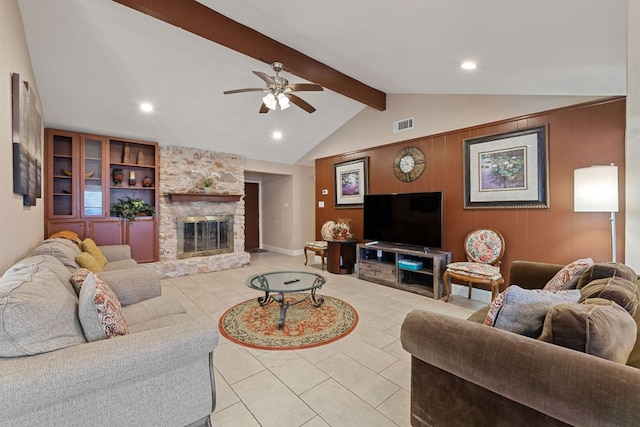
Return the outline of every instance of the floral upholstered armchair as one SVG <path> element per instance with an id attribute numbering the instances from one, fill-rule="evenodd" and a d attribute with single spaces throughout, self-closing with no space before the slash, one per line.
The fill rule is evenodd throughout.
<path id="1" fill-rule="evenodd" d="M 451 284 L 456 280 L 468 285 L 469 289 L 468 297 L 470 298 L 472 290 L 474 284 L 482 284 L 490 286 L 493 301 L 499 290 L 499 286 L 504 283 L 499 267 L 505 250 L 504 238 L 498 231 L 490 229 L 478 229 L 469 233 L 465 239 L 464 245 L 467 261 L 448 264 L 443 277 L 445 283 L 446 293 L 445 302 L 449 299 Z"/>

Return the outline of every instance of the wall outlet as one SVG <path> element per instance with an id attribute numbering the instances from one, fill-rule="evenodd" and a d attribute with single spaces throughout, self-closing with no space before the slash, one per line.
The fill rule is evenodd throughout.
<path id="1" fill-rule="evenodd" d="M 318 203 L 318 207 L 320 208 L 324 208 L 324 201 L 319 201 Z"/>

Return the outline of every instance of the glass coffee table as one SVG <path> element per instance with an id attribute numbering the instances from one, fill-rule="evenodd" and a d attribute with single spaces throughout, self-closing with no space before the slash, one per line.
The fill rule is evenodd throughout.
<path id="1" fill-rule="evenodd" d="M 311 272 L 297 271 L 281 271 L 277 272 L 270 272 L 255 275 L 246 280 L 246 285 L 250 288 L 265 292 L 265 295 L 258 298 L 258 303 L 262 306 L 266 305 L 273 301 L 280 304 L 280 314 L 278 324 L 278 329 L 283 329 L 287 310 L 291 306 L 298 304 L 304 301 L 309 300 L 313 306 L 318 307 L 322 306 L 324 299 L 321 297 L 316 297 L 316 290 L 321 288 L 326 283 L 326 279 L 322 276 Z M 303 292 L 310 291 L 310 295 L 297 301 L 292 301 L 285 302 L 284 293 Z"/>

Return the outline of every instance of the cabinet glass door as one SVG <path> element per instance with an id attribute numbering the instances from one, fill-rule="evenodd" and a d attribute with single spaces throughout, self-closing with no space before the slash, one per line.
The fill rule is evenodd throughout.
<path id="1" fill-rule="evenodd" d="M 103 216 L 104 193 L 102 182 L 102 172 L 103 158 L 102 154 L 103 142 L 97 139 L 83 138 L 84 159 L 83 172 L 83 216 Z"/>
<path id="2" fill-rule="evenodd" d="M 51 160 L 52 168 L 51 174 L 52 182 L 52 201 L 50 214 L 54 216 L 74 216 L 74 191 L 75 187 L 73 173 L 74 169 L 73 158 L 73 137 L 64 135 L 53 135 L 51 142 L 53 151 Z"/>

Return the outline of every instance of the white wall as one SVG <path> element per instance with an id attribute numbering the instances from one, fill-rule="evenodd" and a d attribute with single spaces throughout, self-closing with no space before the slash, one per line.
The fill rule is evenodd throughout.
<path id="1" fill-rule="evenodd" d="M 12 160 L 12 143 L 11 73 L 19 73 L 21 80 L 30 82 L 30 88 L 35 90 L 39 112 L 42 110 L 31 63 L 19 8 L 16 0 L 0 0 L 0 165 L 0 210 L 2 243 L 0 247 L 0 274 L 16 261 L 28 254 L 43 239 L 44 222 L 43 199 L 38 199 L 35 207 L 23 207 L 22 197 L 13 193 L 12 176 L 13 171 Z"/>
<path id="2" fill-rule="evenodd" d="M 627 40 L 628 44 L 627 61 L 627 101 L 626 156 L 626 226 L 625 235 L 626 239 L 625 256 L 625 262 L 636 271 L 640 273 L 640 192 L 637 187 L 640 182 L 640 170 L 637 166 L 640 162 L 640 0 L 628 0 L 628 25 Z"/>
<path id="3" fill-rule="evenodd" d="M 305 166 L 292 165 L 246 159 L 245 172 L 245 180 L 261 181 L 261 200 L 262 204 L 261 225 L 262 246 L 266 249 L 274 250 L 292 255 L 301 254 L 305 241 L 314 240 L 315 234 L 315 195 L 314 168 Z"/>

